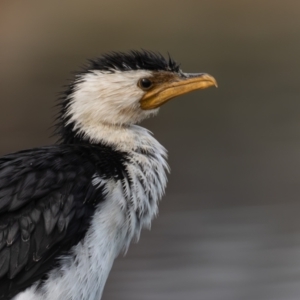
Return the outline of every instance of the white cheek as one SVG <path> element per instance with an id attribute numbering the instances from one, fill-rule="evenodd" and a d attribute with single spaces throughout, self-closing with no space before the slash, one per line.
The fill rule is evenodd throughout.
<path id="1" fill-rule="evenodd" d="M 96 71 L 84 75 L 76 85 L 76 90 L 71 96 L 71 100 L 67 114 L 70 118 L 70 122 L 74 122 L 80 127 L 85 125 L 92 126 L 100 122 L 111 124 L 130 124 L 138 122 L 154 113 L 143 111 L 140 107 L 139 101 L 145 93 L 137 85 L 138 80 L 143 77 L 150 77 L 152 72 L 148 71 L 137 70 L 137 71 L 116 72 L 112 73 Z"/>

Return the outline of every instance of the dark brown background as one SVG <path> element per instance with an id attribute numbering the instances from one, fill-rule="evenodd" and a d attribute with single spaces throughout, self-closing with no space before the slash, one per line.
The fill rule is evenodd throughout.
<path id="1" fill-rule="evenodd" d="M 40 1 L 0 0 L 0 154 L 52 143 L 50 127 L 55 113 L 54 104 L 62 85 L 66 84 L 71 72 L 83 64 L 86 58 L 94 57 L 110 50 L 148 49 L 171 53 L 174 58 L 182 63 L 182 69 L 187 72 L 209 72 L 217 78 L 220 87 L 187 95 L 173 101 L 162 108 L 159 116 L 144 123 L 169 151 L 171 172 L 166 196 L 161 204 L 160 218 L 154 222 L 151 232 L 144 231 L 140 243 L 131 247 L 126 257 L 118 259 L 109 278 L 103 299 L 118 300 L 124 299 L 139 300 L 200 300 L 289 300 L 300 299 L 300 224 L 299 220 L 300 166 L 300 75 L 300 1 L 258 0 L 148 1 L 121 1 L 63 0 Z"/>

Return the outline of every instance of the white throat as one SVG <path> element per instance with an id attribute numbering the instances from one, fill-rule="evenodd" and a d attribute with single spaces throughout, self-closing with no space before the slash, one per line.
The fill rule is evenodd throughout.
<path id="1" fill-rule="evenodd" d="M 96 144 L 100 143 L 114 147 L 116 150 L 128 152 L 129 151 L 134 151 L 140 148 L 143 150 L 155 150 L 154 148 L 158 148 L 157 150 L 166 149 L 162 146 L 161 146 L 155 138 L 153 138 L 152 133 L 148 130 L 140 126 L 136 125 L 130 125 L 126 126 L 101 123 L 99 122 L 97 125 L 85 126 L 84 129 L 78 128 L 78 134 L 83 136 L 87 140 L 91 142 Z"/>

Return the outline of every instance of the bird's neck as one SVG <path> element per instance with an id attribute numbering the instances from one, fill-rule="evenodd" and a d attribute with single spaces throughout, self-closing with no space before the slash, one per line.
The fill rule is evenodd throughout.
<path id="1" fill-rule="evenodd" d="M 127 248 L 129 243 L 134 236 L 138 237 L 142 227 L 149 227 L 153 218 L 157 213 L 158 209 L 158 203 L 164 193 L 167 181 L 166 173 L 170 171 L 167 162 L 167 151 L 152 135 L 147 129 L 136 125 L 124 126 L 117 126 L 100 123 L 96 126 L 86 127 L 81 131 L 86 134 L 81 137 L 84 142 L 96 145 L 104 145 L 112 148 L 113 150 L 122 152 L 124 157 L 126 158 L 124 162 L 127 175 L 120 186 L 120 190 L 116 190 L 118 193 L 116 197 L 112 195 L 111 198 L 118 198 L 121 202 L 116 206 L 123 207 L 123 201 L 128 204 L 126 207 L 127 211 L 126 215 L 131 216 L 127 228 L 128 234 L 125 249 Z M 102 184 L 103 179 L 95 177 L 94 185 Z M 82 133 L 79 131 L 79 138 Z"/>
<path id="2" fill-rule="evenodd" d="M 61 137 L 60 141 L 64 144 L 91 144 L 96 145 L 98 144 L 110 146 L 117 150 L 126 152 L 137 151 L 153 152 L 159 150 L 165 152 L 165 150 L 157 141 L 147 129 L 136 125 L 120 125 L 108 124 L 99 122 L 97 125 L 89 125 L 87 124 L 83 127 L 77 127 L 72 124 L 68 124 L 63 127 L 59 133 Z"/>
<path id="3" fill-rule="evenodd" d="M 125 166 L 127 176 L 124 180 L 120 188 L 120 194 L 126 198 L 128 213 L 130 215 L 138 216 L 138 222 L 130 222 L 128 230 L 130 233 L 127 239 L 128 243 L 134 236 L 138 237 L 142 226 L 150 226 L 151 221 L 158 211 L 158 203 L 164 193 L 165 188 L 167 181 L 166 173 L 170 171 L 167 162 L 167 151 L 152 135 L 147 129 L 136 125 L 124 126 L 109 125 L 100 122 L 97 126 L 86 126 L 82 129 L 77 128 L 77 135 L 72 143 L 85 143 L 85 145 L 98 145 L 110 147 L 114 151 L 120 151 L 126 159 Z M 96 177 L 94 184 L 102 183 L 102 179 Z M 123 205 L 121 200 L 120 207 Z"/>

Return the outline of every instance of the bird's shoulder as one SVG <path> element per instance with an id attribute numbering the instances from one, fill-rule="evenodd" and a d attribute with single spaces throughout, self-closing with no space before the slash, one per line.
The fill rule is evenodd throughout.
<path id="1" fill-rule="evenodd" d="M 96 175 L 102 178 L 107 179 L 111 178 L 120 179 L 124 176 L 124 168 L 125 154 L 103 145 L 92 146 L 80 145 L 56 145 L 26 150 L 6 155 L 0 158 L 0 214 L 6 211 L 14 211 L 21 207 L 29 201 L 43 197 L 51 191 L 57 190 L 68 183 L 76 186 L 78 182 L 85 183 L 90 183 L 92 177 Z"/>

